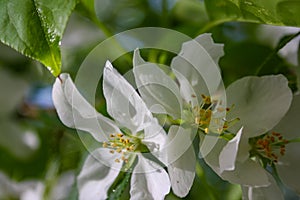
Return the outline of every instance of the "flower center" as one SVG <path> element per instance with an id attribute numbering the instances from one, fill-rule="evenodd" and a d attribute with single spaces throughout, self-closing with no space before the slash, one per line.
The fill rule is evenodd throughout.
<path id="1" fill-rule="evenodd" d="M 288 140 L 284 139 L 282 135 L 280 133 L 272 132 L 271 134 L 269 133 L 265 135 L 262 137 L 252 138 L 252 141 L 251 141 L 254 152 L 258 152 L 257 153 L 265 158 L 269 159 L 271 162 L 275 163 L 279 162 L 278 161 L 279 156 L 284 156 L 286 149 L 285 151 L 285 146 L 288 142 Z"/>
<path id="2" fill-rule="evenodd" d="M 210 97 L 202 94 L 202 101 L 200 105 L 198 106 L 194 106 L 192 110 L 192 113 L 194 118 L 194 122 L 198 127 L 200 129 L 205 133 L 207 134 L 209 131 L 209 126 L 212 119 L 213 112 L 214 113 L 220 113 L 224 111 L 226 111 L 226 115 L 229 111 L 230 113 L 230 108 L 224 108 L 220 106 L 218 107 L 216 106 L 220 103 L 216 100 L 212 101 Z M 219 117 L 220 118 L 217 117 L 213 119 L 215 124 L 220 124 L 221 119 L 224 123 L 222 128 L 217 128 L 219 129 L 212 132 L 214 132 L 221 133 L 226 130 L 230 127 L 234 125 L 238 120 L 239 122 L 239 118 L 236 118 L 232 120 L 227 120 L 223 118 Z"/>
<path id="3" fill-rule="evenodd" d="M 124 161 L 126 164 L 128 161 L 129 152 L 130 153 L 137 151 L 140 145 L 140 140 L 137 138 L 132 138 L 121 133 L 116 133 L 118 134 L 111 134 L 108 142 L 104 142 L 103 145 L 104 148 L 108 148 L 111 149 L 110 152 L 112 154 L 116 153 L 120 154 L 120 158 L 115 159 L 115 162 L 120 163 L 118 162 Z"/>

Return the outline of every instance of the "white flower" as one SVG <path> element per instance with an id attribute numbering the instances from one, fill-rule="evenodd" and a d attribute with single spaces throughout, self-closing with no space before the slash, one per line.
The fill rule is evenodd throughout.
<path id="1" fill-rule="evenodd" d="M 138 160 L 132 172 L 130 192 L 131 199 L 163 199 L 165 195 L 169 193 L 170 187 L 170 182 L 167 173 L 161 166 L 142 155 L 141 151 L 147 149 L 154 155 L 160 159 L 160 150 L 162 149 L 166 139 L 166 134 L 163 129 L 158 123 L 132 86 L 113 68 L 111 64 L 107 61 L 104 69 L 103 80 L 103 88 L 107 106 L 107 110 L 110 115 L 115 121 L 113 121 L 97 112 L 81 95 L 75 86 L 68 74 L 61 74 L 54 84 L 53 91 L 53 100 L 59 116 L 62 122 L 67 126 L 88 132 L 99 142 L 103 144 L 103 148 L 98 148 L 88 156 L 77 179 L 79 192 L 79 199 L 106 199 L 108 190 L 111 186 L 118 175 L 123 165 L 131 161 L 132 158 L 136 156 Z"/>
<path id="2" fill-rule="evenodd" d="M 279 176 L 283 183 L 284 183 L 291 188 L 300 196 L 300 181 L 299 183 L 300 177 L 299 171 L 300 165 L 300 159 L 299 155 L 300 149 L 299 139 L 300 135 L 299 129 L 300 109 L 300 94 L 293 97 L 292 104 L 288 112 L 285 116 L 276 126 L 272 131 L 279 133 L 284 137 L 284 139 L 293 141 L 293 139 L 298 139 L 298 141 L 289 143 L 286 146 L 285 150 L 284 155 L 278 158 L 278 163 L 276 164 L 277 172 Z"/>
<path id="3" fill-rule="evenodd" d="M 274 179 L 262 166 L 262 164 L 276 164 L 281 153 L 283 156 L 286 141 L 282 135 L 276 132 L 270 132 L 266 135 L 263 135 L 274 128 L 287 112 L 291 104 L 292 98 L 292 93 L 288 86 L 288 81 L 284 76 L 280 75 L 272 76 L 254 77 L 245 77 L 231 84 L 226 91 L 229 104 L 235 104 L 235 108 L 227 115 L 232 116 L 237 116 L 241 119 L 237 124 L 229 129 L 232 133 L 237 132 L 236 136 L 228 142 L 222 139 L 219 140 L 218 148 L 215 148 L 205 159 L 210 166 L 224 179 L 234 183 L 241 184 L 243 187 L 244 197 L 247 199 L 260 199 L 263 195 L 269 199 L 283 199 L 282 194 Z"/>
<path id="4" fill-rule="evenodd" d="M 223 54 L 223 45 L 215 44 L 209 34 L 203 34 L 194 40 L 184 43 L 180 53 L 172 60 L 171 69 L 178 81 L 179 85 L 173 80 L 160 68 L 156 64 L 145 62 L 141 57 L 137 49 L 134 53 L 134 74 L 137 86 L 142 97 L 150 110 L 154 113 L 162 113 L 170 115 L 174 119 L 179 119 L 184 121 L 188 125 L 183 128 L 176 125 L 170 127 L 168 135 L 168 157 L 167 161 L 169 174 L 173 191 L 177 196 L 182 197 L 187 195 L 193 183 L 195 172 L 195 167 L 196 159 L 194 150 L 192 146 L 192 142 L 199 128 L 207 132 L 210 125 L 210 121 L 213 114 L 212 104 L 210 95 L 218 90 L 221 80 L 219 69 L 217 64 L 219 59 Z"/>
<path id="5" fill-rule="evenodd" d="M 44 199 L 45 191 L 45 185 L 42 181 L 32 180 L 17 182 L 14 181 L 1 172 L 0 173 L 0 199 L 8 199 L 33 200 L 39 200 Z M 51 187 L 50 191 L 46 194 L 48 195 L 49 199 L 56 200 L 67 199 L 71 189 L 74 182 L 74 173 L 70 171 L 71 172 L 66 172 L 59 176 Z"/>

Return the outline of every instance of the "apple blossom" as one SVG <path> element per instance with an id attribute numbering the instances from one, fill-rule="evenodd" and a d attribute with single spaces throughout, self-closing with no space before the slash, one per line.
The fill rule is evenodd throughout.
<path id="1" fill-rule="evenodd" d="M 109 61 L 107 61 L 104 69 L 103 78 L 103 89 L 106 100 L 108 112 L 114 121 L 97 112 L 84 98 L 79 92 L 68 74 L 62 74 L 57 78 L 53 88 L 53 100 L 58 114 L 61 120 L 66 126 L 84 131 L 89 133 L 103 146 L 94 150 L 87 158 L 77 179 L 79 192 L 79 199 L 105 199 L 108 197 L 107 193 L 121 170 L 129 171 L 125 167 L 128 163 L 131 168 L 133 160 L 137 157 L 137 162 L 132 171 L 130 193 L 132 199 L 163 199 L 165 195 L 169 193 L 170 187 L 170 182 L 166 171 L 157 163 L 143 156 L 143 153 L 151 153 L 158 158 L 160 158 L 160 149 L 162 149 L 166 140 L 166 134 L 148 109 L 143 101 L 134 89 L 113 67 Z"/>

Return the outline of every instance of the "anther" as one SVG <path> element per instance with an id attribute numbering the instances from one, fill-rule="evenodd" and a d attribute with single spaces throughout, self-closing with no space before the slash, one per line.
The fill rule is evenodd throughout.
<path id="1" fill-rule="evenodd" d="M 129 148 L 130 151 L 133 151 L 134 149 L 134 145 L 131 145 Z"/>
<path id="2" fill-rule="evenodd" d="M 205 128 L 204 131 L 206 134 L 210 131 L 209 130 L 208 128 Z"/>
<path id="3" fill-rule="evenodd" d="M 109 147 L 108 146 L 107 142 L 103 142 L 102 146 L 105 148 Z"/>
<path id="4" fill-rule="evenodd" d="M 117 153 L 121 153 L 122 151 L 121 147 L 120 149 L 119 147 L 116 151 Z"/>

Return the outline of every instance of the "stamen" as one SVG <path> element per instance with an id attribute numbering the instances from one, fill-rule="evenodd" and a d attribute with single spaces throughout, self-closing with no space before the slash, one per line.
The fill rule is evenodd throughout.
<path id="1" fill-rule="evenodd" d="M 261 138 L 257 139 L 257 140 L 254 147 L 259 154 L 267 158 L 272 162 L 277 163 L 278 161 L 279 156 L 284 156 L 285 152 L 285 143 L 286 145 L 288 141 L 282 138 L 284 137 L 279 133 L 273 132 L 270 134 L 268 134 Z"/>
<path id="2" fill-rule="evenodd" d="M 121 153 L 122 151 L 121 147 L 120 149 L 119 147 L 116 151 L 117 153 Z"/>
<path id="3" fill-rule="evenodd" d="M 222 119 L 221 117 L 217 118 L 217 117 L 213 119 L 214 124 L 217 125 L 215 129 L 216 130 L 208 130 L 210 124 L 212 119 L 213 114 L 217 112 L 225 112 L 223 111 L 229 112 L 231 108 L 226 108 L 219 106 L 221 105 L 221 101 L 213 100 L 208 96 L 207 96 L 203 94 L 201 95 L 202 99 L 202 103 L 198 106 L 194 106 L 191 110 L 194 117 L 194 121 L 193 123 L 198 126 L 198 128 L 204 132 L 204 133 L 208 133 L 209 131 L 216 132 L 220 134 L 225 130 L 232 126 L 239 121 L 239 118 L 231 119 L 233 120 L 227 121 L 226 119 Z"/>
<path id="4" fill-rule="evenodd" d="M 209 130 L 208 128 L 205 128 L 204 131 L 206 134 L 210 131 Z"/>
<path id="5" fill-rule="evenodd" d="M 120 138 L 124 136 L 123 134 L 119 133 L 118 132 L 117 137 L 119 137 Z"/>
<path id="6" fill-rule="evenodd" d="M 121 133 L 118 133 L 114 134 L 110 134 L 110 139 L 102 144 L 103 148 L 107 148 L 111 149 L 108 151 L 112 154 L 116 153 L 120 154 L 120 158 L 115 159 L 115 163 L 116 161 L 118 163 L 122 161 L 126 163 L 128 160 L 129 152 L 133 152 L 136 151 L 141 144 L 139 139 L 135 137 L 134 138 L 127 135 L 125 135 Z"/>
<path id="7" fill-rule="evenodd" d="M 105 148 L 109 147 L 108 146 L 107 142 L 103 142 L 102 146 Z"/>

